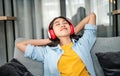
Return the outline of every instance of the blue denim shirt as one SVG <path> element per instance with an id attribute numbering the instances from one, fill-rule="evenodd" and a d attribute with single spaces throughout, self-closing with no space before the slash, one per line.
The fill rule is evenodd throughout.
<path id="1" fill-rule="evenodd" d="M 25 52 L 25 57 L 28 57 L 34 60 L 41 61 L 44 63 L 44 76 L 60 76 L 60 72 L 58 70 L 58 65 L 57 65 L 59 60 L 61 56 L 64 52 L 61 48 L 59 44 L 57 44 L 59 45 L 55 47 L 43 46 L 35 46 L 28 44 Z M 97 26 L 89 24 L 86 24 L 84 29 L 84 33 L 82 37 L 80 38 L 79 39 L 79 40 L 72 39 L 73 41 L 73 47 L 72 45 L 73 50 L 77 53 L 82 60 L 86 66 L 87 69 L 91 76 L 96 76 L 94 69 L 92 60 L 91 56 L 90 51 L 92 47 L 95 42 L 96 38 L 96 32 Z"/>

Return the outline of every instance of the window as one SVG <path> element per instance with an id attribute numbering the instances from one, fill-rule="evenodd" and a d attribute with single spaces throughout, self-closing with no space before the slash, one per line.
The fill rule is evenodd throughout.
<path id="1" fill-rule="evenodd" d="M 91 12 L 95 12 L 95 13 L 97 17 L 96 21 L 97 20 L 96 26 L 97 24 L 98 28 L 97 36 L 102 37 L 107 37 L 112 36 L 112 26 L 110 22 L 110 18 L 111 16 L 109 12 L 110 12 L 109 9 L 109 0 L 66 0 L 66 16 L 71 19 L 74 25 L 77 25 L 79 21 L 80 21 L 85 17 Z"/>

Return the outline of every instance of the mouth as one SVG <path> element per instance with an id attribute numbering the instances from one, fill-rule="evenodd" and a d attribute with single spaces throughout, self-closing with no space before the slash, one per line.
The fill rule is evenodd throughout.
<path id="1" fill-rule="evenodd" d="M 66 30 L 67 30 L 67 28 L 63 28 L 59 31 Z"/>

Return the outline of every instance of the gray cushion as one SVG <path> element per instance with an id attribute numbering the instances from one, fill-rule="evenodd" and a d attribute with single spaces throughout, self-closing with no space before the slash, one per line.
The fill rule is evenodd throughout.
<path id="1" fill-rule="evenodd" d="M 15 45 L 14 54 L 14 58 L 15 58 L 20 61 L 23 65 L 25 65 L 28 70 L 35 76 L 44 76 L 43 73 L 43 63 L 31 60 L 32 59 L 26 58 L 24 57 L 24 53 L 20 51 L 18 51 L 20 50 L 16 48 L 16 47 Z M 16 38 L 15 44 L 20 41 L 26 40 L 22 38 L 18 38 L 17 40 Z"/>
<path id="2" fill-rule="evenodd" d="M 101 38 L 97 38 L 96 42 L 92 49 L 91 53 L 94 65 L 97 76 L 104 76 L 103 70 L 102 69 L 99 63 L 96 55 L 95 54 L 95 53 L 104 52 L 109 52 L 116 51 L 116 52 L 120 50 L 120 37 L 110 37 L 106 38 L 105 36 L 105 38 L 103 37 Z"/>

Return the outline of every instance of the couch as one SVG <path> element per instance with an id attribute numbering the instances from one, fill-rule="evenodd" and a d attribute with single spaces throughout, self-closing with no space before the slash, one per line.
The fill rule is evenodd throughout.
<path id="1" fill-rule="evenodd" d="M 95 70 L 97 76 L 104 76 L 104 73 L 102 68 L 100 64 L 96 55 L 96 53 L 101 52 L 108 52 L 112 51 L 110 52 L 116 51 L 120 51 L 120 37 L 101 37 L 97 38 L 97 39 L 92 49 L 91 53 L 93 61 L 93 63 Z M 43 68 L 43 63 L 31 60 L 32 59 L 26 58 L 22 55 L 25 55 L 15 47 L 17 46 L 15 46 L 14 51 L 14 58 L 18 59 L 23 65 L 25 65 L 28 70 L 35 76 L 44 76 L 43 71 L 44 73 Z M 15 43 L 20 42 L 18 41 L 26 40 L 22 38 L 17 38 L 19 39 L 16 39 Z"/>

